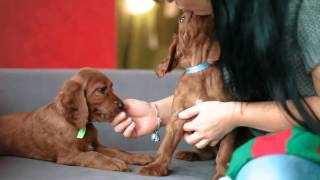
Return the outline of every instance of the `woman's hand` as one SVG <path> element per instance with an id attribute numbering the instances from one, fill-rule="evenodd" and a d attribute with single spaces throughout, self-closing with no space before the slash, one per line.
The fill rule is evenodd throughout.
<path id="1" fill-rule="evenodd" d="M 179 114 L 179 118 L 186 119 L 195 118 L 190 122 L 186 123 L 183 128 L 186 133 L 185 133 L 184 137 L 187 143 L 195 145 L 197 148 L 201 149 L 205 147 L 210 144 L 212 146 L 216 145 L 225 135 L 233 130 L 236 126 L 234 122 L 234 116 L 240 112 L 240 104 L 235 102 L 227 102 L 211 101 L 200 103 L 190 108 L 183 111 Z"/>
<path id="2" fill-rule="evenodd" d="M 178 8 L 185 10 L 189 10 L 194 12 L 195 14 L 200 15 L 208 15 L 212 14 L 212 8 L 211 1 L 209 0 L 175 0 L 176 3 Z"/>
<path id="3" fill-rule="evenodd" d="M 121 112 L 120 114 L 116 116 L 112 122 L 112 126 L 113 126 L 115 131 L 119 133 L 121 133 L 126 137 L 137 137 L 149 134 L 153 132 L 156 128 L 157 124 L 157 115 L 155 110 L 154 107 L 152 107 L 150 103 L 144 101 L 133 99 L 125 99 L 124 103 L 126 107 L 126 111 L 125 112 Z"/>

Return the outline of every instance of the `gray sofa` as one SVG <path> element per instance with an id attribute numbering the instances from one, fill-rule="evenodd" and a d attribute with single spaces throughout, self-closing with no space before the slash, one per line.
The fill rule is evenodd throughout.
<path id="1" fill-rule="evenodd" d="M 105 171 L 87 168 L 59 165 L 51 162 L 15 157 L 0 156 L 0 180 L 11 180 L 15 179 L 22 180 L 40 180 L 44 179 L 55 180 L 82 180 L 86 179 L 95 180 L 104 180 L 108 179 L 117 180 L 121 180 L 125 179 L 132 180 L 138 179 L 147 180 L 168 179 L 187 180 L 210 179 L 214 173 L 214 161 L 192 162 L 188 162 L 177 160 L 173 160 L 170 170 L 169 176 L 163 177 L 146 177 L 137 175 L 140 166 L 132 166 L 133 172 L 128 173 Z M 61 69 L 55 70 L 48 70 L 44 69 L 38 70 L 10 69 L 0 69 L 0 114 L 5 114 L 24 111 L 30 111 L 50 101 L 57 93 L 64 80 L 76 72 L 76 70 L 65 70 Z M 181 72 L 177 71 L 170 74 L 162 80 L 157 79 L 153 71 L 137 70 L 102 70 L 113 80 L 115 90 L 120 97 L 125 98 L 136 98 L 150 101 L 158 99 L 172 94 L 175 85 Z M 155 154 L 156 150 L 159 145 L 150 141 L 149 137 L 144 137 L 133 139 L 126 139 L 119 134 L 115 133 L 108 124 L 95 124 L 99 131 L 99 137 L 101 142 L 109 147 L 114 147 L 129 151 L 137 151 Z M 192 147 L 183 142 L 179 145 L 178 149 L 192 149 Z"/>

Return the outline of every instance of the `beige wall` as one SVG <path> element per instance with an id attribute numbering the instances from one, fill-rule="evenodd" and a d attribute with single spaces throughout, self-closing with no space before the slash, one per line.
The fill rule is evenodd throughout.
<path id="1" fill-rule="evenodd" d="M 178 11 L 176 8 L 174 3 L 158 4 L 150 11 L 148 13 L 140 15 L 135 15 L 129 14 L 126 8 L 126 0 L 117 0 L 117 50 L 118 66 L 119 68 L 142 69 L 153 69 L 166 56 L 168 48 L 171 42 L 173 34 L 176 32 Z"/>

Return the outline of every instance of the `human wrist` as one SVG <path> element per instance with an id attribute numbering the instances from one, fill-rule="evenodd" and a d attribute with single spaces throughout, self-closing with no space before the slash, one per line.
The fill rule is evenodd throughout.
<path id="1" fill-rule="evenodd" d="M 150 103 L 153 108 L 156 115 L 156 127 L 153 132 L 151 136 L 151 141 L 155 142 L 159 142 L 160 140 L 160 133 L 159 133 L 161 125 L 161 121 L 159 109 L 156 103 Z"/>
<path id="2" fill-rule="evenodd" d="M 242 123 L 243 116 L 242 109 L 243 104 L 242 102 L 238 102 L 234 101 L 232 102 L 228 102 L 232 109 L 232 113 L 231 113 L 232 115 L 230 119 L 230 125 L 234 128 L 236 128 L 243 125 L 240 123 Z"/>
<path id="3" fill-rule="evenodd" d="M 171 108 L 173 100 L 173 96 L 169 96 L 169 97 L 164 98 L 160 100 L 152 102 L 150 103 L 154 103 L 157 104 L 158 110 L 159 110 L 159 114 L 161 121 L 161 126 L 165 126 L 167 122 L 171 117 Z"/>
<path id="4" fill-rule="evenodd" d="M 157 103 L 151 102 L 151 106 L 153 107 L 155 115 L 157 121 L 157 125 L 161 126 L 162 123 L 161 120 L 162 122 L 161 118 L 159 106 L 158 107 Z"/>
<path id="5" fill-rule="evenodd" d="M 154 127 L 153 129 L 155 130 L 160 128 L 162 124 L 162 119 L 161 119 L 159 107 L 157 103 L 155 102 L 150 102 L 150 105 L 152 109 L 152 113 L 153 127 Z"/>

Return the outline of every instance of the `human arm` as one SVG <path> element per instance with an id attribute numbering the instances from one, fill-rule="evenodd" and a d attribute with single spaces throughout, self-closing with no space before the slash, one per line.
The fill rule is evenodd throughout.
<path id="1" fill-rule="evenodd" d="M 237 127 L 248 127 L 271 132 L 276 132 L 294 126 L 296 123 L 277 102 L 272 101 L 264 102 L 254 102 L 250 103 L 240 102 L 224 102 L 213 101 L 201 103 L 188 109 L 178 115 L 182 118 L 186 119 L 196 116 L 191 122 L 184 124 L 184 130 L 188 132 L 196 132 L 191 134 L 186 133 L 185 138 L 188 143 L 196 145 L 198 148 L 202 148 L 209 144 L 214 145 L 218 142 L 228 133 Z M 304 98 L 319 119 L 320 115 L 320 95 L 319 91 L 320 83 L 320 66 L 318 65 L 312 72 L 313 82 L 316 89 L 318 88 L 316 96 L 308 97 Z M 298 119 L 302 119 L 296 108 L 293 105 L 292 101 L 288 100 L 288 106 L 290 110 Z"/>
<path id="2" fill-rule="evenodd" d="M 168 97 L 167 97 L 163 99 L 153 102 L 152 103 L 157 105 L 159 109 L 159 114 L 161 121 L 161 125 L 164 126 L 165 126 L 170 119 L 171 117 L 171 109 L 173 101 L 173 95 Z"/>
<path id="3" fill-rule="evenodd" d="M 209 106 L 201 105 L 203 107 L 198 107 L 199 111 L 192 114 L 200 116 L 202 112 L 204 118 L 207 118 L 207 125 L 201 129 L 200 128 L 193 133 L 185 136 L 186 141 L 192 144 L 197 144 L 200 146 L 210 143 L 215 144 L 226 134 L 236 127 L 243 126 L 259 129 L 271 132 L 275 132 L 295 125 L 295 122 L 291 118 L 278 103 L 274 102 L 239 103 L 229 102 L 231 103 L 212 103 L 211 109 L 207 110 L 212 113 L 204 114 L 205 110 Z M 297 19 L 297 23 L 294 30 L 297 37 L 297 41 L 301 50 L 301 58 L 303 58 L 306 71 L 311 74 L 315 91 L 316 91 L 316 96 L 304 98 L 306 101 L 317 116 L 319 117 L 319 112 L 320 102 L 319 98 L 320 94 L 320 52 L 318 48 L 320 44 L 320 15 L 319 10 L 320 6 L 320 2 L 316 0 L 305 0 L 301 2 Z M 196 118 L 191 122 L 185 124 L 185 130 L 190 132 L 194 131 L 196 124 L 191 125 L 196 120 L 200 124 L 200 118 Z M 302 119 L 290 100 L 288 103 L 289 108 L 298 119 Z M 222 114 L 221 108 L 222 108 L 229 113 Z M 202 124 L 206 124 L 204 119 Z M 198 144 L 202 139 L 202 143 Z"/>
<path id="4" fill-rule="evenodd" d="M 312 77 L 315 90 L 318 96 L 320 96 L 320 65 L 317 65 L 312 72 Z"/>

